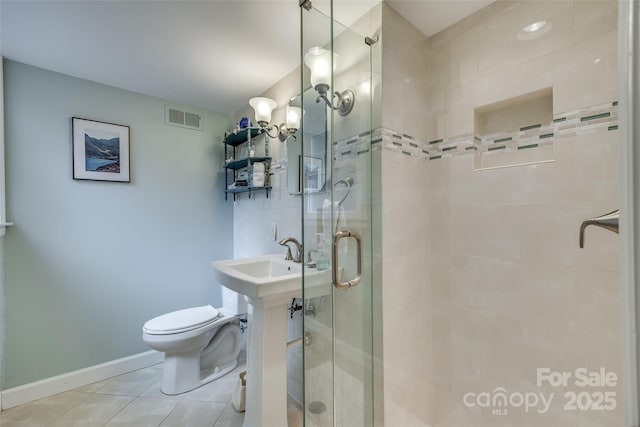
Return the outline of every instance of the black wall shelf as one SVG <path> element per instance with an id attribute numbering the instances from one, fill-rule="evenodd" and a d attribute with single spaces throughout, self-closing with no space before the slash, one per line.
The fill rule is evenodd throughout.
<path id="1" fill-rule="evenodd" d="M 265 191 L 267 199 L 271 190 L 270 179 L 270 173 L 271 157 L 269 157 L 269 137 L 263 129 L 254 127 L 226 132 L 223 142 L 225 147 L 224 155 L 225 159 L 225 200 L 228 200 L 228 195 L 232 193 L 234 202 L 240 194 L 247 193 L 250 199 L 253 192 Z M 265 156 L 249 156 L 238 158 L 239 153 L 245 152 L 249 154 L 253 152 L 255 148 L 252 148 L 252 139 L 264 133 L 265 142 L 264 146 Z M 264 186 L 253 186 L 253 163 L 264 163 L 265 167 L 265 171 Z M 235 186 L 230 188 L 230 185 L 238 180 L 239 172 L 246 168 L 248 180 L 247 186 Z M 228 161 L 230 147 L 232 154 L 232 160 Z M 246 149 L 238 147 L 246 143 L 247 145 Z"/>
<path id="2" fill-rule="evenodd" d="M 246 128 L 241 130 L 226 132 L 224 140 L 224 144 L 236 147 L 241 144 L 246 143 L 261 133 L 262 133 L 262 129 L 254 128 Z M 250 134 L 250 137 L 247 135 Z"/>

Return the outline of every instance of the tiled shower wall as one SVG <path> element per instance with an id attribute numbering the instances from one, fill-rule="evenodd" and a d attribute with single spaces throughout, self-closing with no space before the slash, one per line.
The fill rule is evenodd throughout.
<path id="1" fill-rule="evenodd" d="M 541 368 L 573 372 L 579 368 L 597 370 L 603 367 L 620 375 L 618 256 L 618 236 L 600 229 L 587 229 L 585 249 L 578 249 L 578 228 L 581 220 L 614 210 L 618 205 L 618 134 L 614 131 L 558 140 L 554 147 L 554 162 L 515 167 L 473 171 L 473 156 L 459 156 L 431 162 L 431 217 L 432 313 L 434 396 L 434 426 L 485 425 L 560 425 L 564 426 L 621 425 L 620 411 L 565 411 L 562 405 L 568 401 L 563 395 L 567 391 L 614 391 L 620 396 L 620 388 L 539 388 L 536 383 L 536 369 Z M 467 408 L 461 398 L 467 393 L 490 392 L 502 386 L 510 393 L 544 392 L 557 394 L 551 412 L 543 414 L 526 413 L 520 408 L 512 408 L 506 416 L 493 415 L 490 408 Z M 623 405 L 619 396 L 618 409 Z"/>
<path id="2" fill-rule="evenodd" d="M 577 368 L 612 371 L 621 379 L 620 361 L 618 261 L 618 236 L 601 229 L 587 228 L 585 249 L 578 249 L 578 227 L 583 220 L 618 208 L 618 164 L 616 36 L 616 1 L 497 2 L 421 43 L 395 44 L 393 33 L 411 26 L 394 12 L 383 9 L 382 127 L 380 131 L 380 212 L 376 220 L 382 231 L 382 299 L 384 354 L 384 417 L 386 426 L 614 426 L 621 425 L 621 387 L 539 387 L 536 382 L 537 368 L 574 372 Z M 549 132 L 505 129 L 505 136 L 481 141 L 474 138 L 474 109 L 549 87 L 553 90 L 553 119 Z M 549 410 L 543 413 L 518 407 L 468 407 L 463 400 L 466 393 L 491 393 L 502 386 L 506 393 L 555 393 Z M 564 407 L 569 392 L 615 392 L 616 410 L 571 410 Z M 553 30 L 543 37 L 522 43 L 514 36 L 523 27 L 542 18 L 553 22 Z M 427 69 L 411 91 L 402 90 L 402 82 L 409 85 L 423 69 L 422 59 L 407 59 L 423 47 Z M 509 166 L 512 153 L 518 153 L 518 166 L 479 169 L 481 156 L 490 156 L 494 166 Z M 519 137 L 531 138 L 535 142 L 519 143 Z M 394 59 L 385 69 L 385 58 Z"/>
<path id="3" fill-rule="evenodd" d="M 425 135 L 427 129 L 425 95 L 428 67 L 428 39 L 387 5 L 383 3 L 381 7 L 381 52 L 380 59 L 381 75 L 380 88 L 373 93 L 381 94 L 380 110 L 374 109 L 374 115 L 378 114 L 380 124 L 373 133 L 371 143 L 374 150 L 373 183 L 373 222 L 374 236 L 380 236 L 379 241 L 374 241 L 375 250 L 374 275 L 381 283 L 375 283 L 374 309 L 379 313 L 376 338 L 381 337 L 380 347 L 376 346 L 377 363 L 376 378 L 376 420 L 381 425 L 392 427 L 430 425 L 433 408 L 432 368 L 430 314 L 431 288 L 429 257 L 430 229 L 429 206 L 431 179 L 427 161 L 423 158 L 404 155 L 392 141 L 394 135 L 402 140 L 403 134 L 420 136 Z M 410 146 L 415 142 L 407 140 L 407 150 L 417 148 Z M 399 129 L 399 134 L 388 129 Z"/>

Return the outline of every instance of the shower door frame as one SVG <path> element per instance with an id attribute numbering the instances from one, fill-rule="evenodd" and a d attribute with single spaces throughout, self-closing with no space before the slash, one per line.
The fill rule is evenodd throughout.
<path id="1" fill-rule="evenodd" d="M 371 45 L 365 36 L 335 19 L 332 0 L 325 14 L 310 3 L 301 1 L 301 93 L 304 98 L 310 83 L 308 72 L 303 60 L 307 48 L 315 46 L 332 51 L 329 101 L 314 97 L 316 102 L 333 101 L 334 105 L 326 108 L 327 138 L 326 185 L 318 191 L 302 192 L 302 234 L 304 251 L 326 252 L 315 247 L 314 237 L 321 234 L 325 238 L 324 217 L 319 225 L 323 233 L 309 232 L 318 222 L 318 194 L 325 198 L 320 213 L 324 216 L 325 202 L 330 203 L 328 223 L 332 225 L 329 264 L 333 278 L 327 285 L 330 294 L 318 298 L 307 289 L 307 273 L 314 274 L 306 265 L 303 269 L 303 306 L 314 306 L 309 315 L 305 310 L 303 317 L 303 333 L 308 342 L 303 347 L 303 359 L 304 419 L 305 425 L 324 426 L 353 426 L 352 420 L 359 420 L 356 425 L 374 425 L 373 285 L 372 212 L 372 107 L 371 98 L 361 96 L 362 86 L 366 83 L 371 93 L 372 77 Z M 308 12 L 327 18 L 326 39 L 311 37 L 322 41 L 320 45 L 308 45 L 305 36 L 305 16 Z M 340 113 L 333 93 L 348 90 L 355 92 L 355 104 L 352 112 Z M 317 384 L 318 377 L 311 366 L 319 357 L 330 365 L 331 372 L 322 379 L 331 384 Z M 345 59 L 351 54 L 360 60 L 337 70 L 332 61 L 340 61 L 335 54 Z M 368 78 L 358 73 L 351 74 L 352 67 L 359 71 L 364 63 L 368 71 Z M 345 157 L 338 150 L 348 140 L 350 156 Z M 354 163 L 353 169 L 340 162 L 349 157 Z M 302 155 L 308 152 L 302 131 Z M 347 389 L 343 381 L 353 381 L 356 386 Z M 326 323 L 317 326 L 319 317 Z M 348 181 L 345 191 L 345 186 L 333 187 Z M 314 350 L 313 345 L 319 345 L 319 352 Z M 305 188 L 303 175 L 301 188 Z M 308 388 L 315 388 L 311 394 Z"/>
<path id="2" fill-rule="evenodd" d="M 640 115 L 639 73 L 640 37 L 640 4 L 634 0 L 619 0 L 619 61 L 620 127 L 622 147 L 620 159 L 621 226 L 624 231 L 621 235 L 621 289 L 624 345 L 623 364 L 626 371 L 625 376 L 628 380 L 625 385 L 625 425 L 630 426 L 640 426 L 640 416 L 638 408 L 640 395 L 640 361 L 637 357 L 640 353 L 638 334 L 640 330 L 640 317 L 637 312 L 640 305 L 640 293 L 638 289 L 638 275 L 640 271 L 640 199 L 636 192 L 640 189 L 640 150 L 633 144 L 640 142 L 640 125 L 634 118 Z"/>

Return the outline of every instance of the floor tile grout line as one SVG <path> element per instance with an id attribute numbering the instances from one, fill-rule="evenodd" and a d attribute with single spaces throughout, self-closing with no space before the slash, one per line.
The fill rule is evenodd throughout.
<path id="1" fill-rule="evenodd" d="M 136 399 L 136 397 L 129 396 L 125 396 L 121 395 L 120 397 L 131 397 L 131 400 L 118 411 L 102 425 L 105 426 L 115 418 L 119 414 L 126 408 L 132 404 Z"/>
<path id="2" fill-rule="evenodd" d="M 75 392 L 77 393 L 81 393 L 86 395 L 85 397 L 74 405 L 72 405 L 69 409 L 59 416 L 49 422 L 48 422 L 44 425 L 47 426 L 51 425 L 68 413 L 87 399 L 89 398 L 89 394 L 88 393 L 80 392 Z M 75 390 L 70 390 L 66 392 L 60 393 L 58 394 L 68 393 L 69 391 L 73 391 Z M 45 399 L 41 399 L 39 400 L 44 400 L 48 398 L 43 398 Z"/>
<path id="3" fill-rule="evenodd" d="M 176 409 L 180 404 L 182 401 L 183 400 L 178 400 L 176 404 L 162 420 L 157 425 L 157 427 L 160 427 L 164 422 Z M 167 400 L 171 400 L 173 399 L 169 399 Z"/>
<path id="4" fill-rule="evenodd" d="M 212 425 L 212 427 L 215 427 L 218 422 L 221 419 L 225 412 L 227 408 L 230 404 L 230 402 L 226 404 L 225 405 L 225 406 L 218 416 L 214 421 Z"/>

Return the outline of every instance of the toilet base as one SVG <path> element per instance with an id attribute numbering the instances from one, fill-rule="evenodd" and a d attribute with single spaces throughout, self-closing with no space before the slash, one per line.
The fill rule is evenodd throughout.
<path id="1" fill-rule="evenodd" d="M 174 333 L 150 333 L 143 327 L 143 339 L 145 343 L 155 350 L 164 352 L 164 358 L 161 388 L 162 393 L 169 395 L 175 395 L 191 391 L 216 379 L 232 371 L 238 364 L 237 359 L 243 345 L 242 332 L 238 316 L 222 312 L 222 315 L 200 327 Z M 175 312 L 165 316 L 169 316 L 182 313 Z"/>
<path id="2" fill-rule="evenodd" d="M 163 366 L 163 373 L 161 386 L 160 388 L 162 393 L 168 395 L 175 395 L 184 393 L 193 390 L 202 386 L 225 375 L 237 367 L 237 360 L 233 360 L 225 365 L 217 366 L 209 372 L 201 373 L 199 370 L 199 353 L 192 357 L 179 354 L 175 355 L 165 354 L 165 360 Z"/>
<path id="3" fill-rule="evenodd" d="M 184 393 L 206 384 L 230 372 L 238 365 L 237 358 L 242 346 L 241 330 L 236 319 L 212 332 L 213 338 L 210 333 L 196 337 L 200 339 L 204 338 L 208 344 L 196 345 L 194 350 L 181 352 L 165 352 L 161 390 L 164 394 L 173 395 Z"/>

